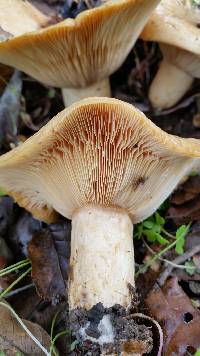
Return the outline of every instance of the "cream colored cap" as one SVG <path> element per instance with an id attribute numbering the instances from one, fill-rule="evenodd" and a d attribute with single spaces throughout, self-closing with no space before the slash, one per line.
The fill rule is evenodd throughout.
<path id="1" fill-rule="evenodd" d="M 154 41 L 168 44 L 179 47 L 183 49 L 191 52 L 195 54 L 200 55 L 200 28 L 197 26 L 200 22 L 200 10 L 195 4 L 193 0 L 162 0 L 154 11 L 144 29 L 140 37 L 146 41 Z"/>
<path id="2" fill-rule="evenodd" d="M 28 32 L 37 30 L 46 25 L 49 19 L 39 11 L 26 0 L 0 0 L 0 41 L 2 40 L 1 35 L 6 32 L 8 37 L 12 37 L 19 36 L 23 34 Z"/>
<path id="3" fill-rule="evenodd" d="M 77 209 L 90 204 L 108 207 L 121 207 L 128 212 L 135 224 L 152 214 L 169 195 L 183 176 L 190 170 L 194 163 L 200 159 L 200 140 L 179 138 L 166 133 L 157 127 L 141 112 L 131 105 L 115 99 L 101 98 L 90 98 L 81 101 L 62 111 L 37 133 L 20 146 L 0 157 L 0 187 L 15 199 L 17 203 L 31 212 L 35 217 L 48 222 L 53 221 L 55 217 L 55 211 L 70 219 Z"/>

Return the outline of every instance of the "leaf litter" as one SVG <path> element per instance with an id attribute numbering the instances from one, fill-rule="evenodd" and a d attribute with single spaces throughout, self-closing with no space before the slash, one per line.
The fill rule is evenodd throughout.
<path id="1" fill-rule="evenodd" d="M 51 224 L 50 228 L 35 234 L 29 244 L 28 248 L 29 254 L 32 264 L 32 277 L 40 296 L 44 299 L 51 300 L 53 304 L 58 303 L 59 299 L 65 298 L 66 294 L 66 284 L 69 267 L 68 263 L 69 257 L 69 240 L 65 239 L 70 236 L 70 230 L 66 223 L 62 224 Z"/>
<path id="2" fill-rule="evenodd" d="M 171 278 L 161 289 L 157 283 L 147 297 L 145 301 L 151 315 L 161 324 L 164 334 L 164 338 L 163 351 L 164 355 L 178 355 L 180 356 L 184 355 L 192 349 L 194 353 L 200 346 L 200 311 L 192 305 L 190 300 L 178 283 L 177 278 Z"/>
<path id="3" fill-rule="evenodd" d="M 1 300 L 0 311 L 0 320 L 4 321 L 0 323 L 0 349 L 5 351 L 7 356 L 14 356 L 18 352 L 25 355 L 34 355 L 43 356 L 44 353 L 41 349 L 29 336 L 16 319 L 15 315 L 12 315 L 12 312 L 2 304 Z M 47 332 L 40 326 L 36 324 L 26 320 L 22 320 L 22 321 L 32 334 L 37 338 L 38 342 L 48 350 L 50 347 L 50 338 Z"/>

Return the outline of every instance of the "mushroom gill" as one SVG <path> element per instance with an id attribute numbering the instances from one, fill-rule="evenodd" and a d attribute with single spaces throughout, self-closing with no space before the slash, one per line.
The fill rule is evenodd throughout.
<path id="1" fill-rule="evenodd" d="M 109 207 L 119 207 L 125 209 L 131 217 L 134 223 L 140 221 L 153 213 L 174 188 L 178 182 L 200 157 L 200 144 L 198 140 L 192 139 L 183 139 L 169 135 L 157 127 L 138 110 L 132 106 L 115 99 L 101 98 L 90 98 L 79 102 L 61 112 L 36 134 L 29 139 L 19 147 L 2 156 L 0 160 L 0 186 L 20 204 L 41 220 L 49 221 L 53 219 L 55 211 L 70 219 L 76 210 L 87 205 L 97 205 Z"/>
<path id="2" fill-rule="evenodd" d="M 90 96 L 110 96 L 110 88 L 108 78 L 114 71 L 118 69 L 128 55 L 151 13 L 160 0 L 108 0 L 99 7 L 87 10 L 81 13 L 74 19 L 69 18 L 51 26 L 35 31 L 34 27 L 31 33 L 30 31 L 0 43 L 0 62 L 14 67 L 25 72 L 40 81 L 48 85 L 64 88 L 64 98 L 67 107 L 70 102 L 78 101 L 80 98 Z"/>

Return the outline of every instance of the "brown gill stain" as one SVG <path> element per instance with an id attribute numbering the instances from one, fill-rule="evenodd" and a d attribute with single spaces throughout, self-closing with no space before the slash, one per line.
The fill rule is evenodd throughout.
<path id="1" fill-rule="evenodd" d="M 147 180 L 148 180 L 148 177 L 143 176 L 139 176 L 141 177 L 136 178 L 133 183 L 132 185 L 135 190 L 139 187 L 144 185 Z"/>

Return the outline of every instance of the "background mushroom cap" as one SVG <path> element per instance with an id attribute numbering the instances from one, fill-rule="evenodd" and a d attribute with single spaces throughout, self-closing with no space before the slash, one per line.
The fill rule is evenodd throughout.
<path id="1" fill-rule="evenodd" d="M 167 134 L 157 127 L 138 110 L 131 105 L 115 99 L 101 98 L 90 98 L 81 101 L 62 111 L 37 133 L 20 146 L 0 157 L 0 186 L 22 206 L 31 212 L 36 217 L 47 222 L 52 221 L 55 217 L 55 211 L 70 219 L 77 209 L 90 204 L 108 207 L 120 207 L 127 210 L 134 223 L 140 221 L 153 213 L 175 187 L 180 180 L 200 157 L 200 141 L 193 139 L 183 139 Z"/>
<path id="2" fill-rule="evenodd" d="M 77 88 L 87 86 L 112 74 L 121 64 L 125 59 L 134 44 L 149 16 L 160 0 L 109 0 L 99 7 L 84 11 L 74 19 L 67 19 L 55 25 L 30 33 L 19 36 L 0 43 L 0 62 L 7 64 L 23 71 L 32 76 L 38 80 L 50 85 L 61 87 L 73 87 Z"/>
<path id="3" fill-rule="evenodd" d="M 154 41 L 168 44 L 176 46 L 196 54 L 200 56 L 200 30 L 197 26 L 200 22 L 200 12 L 197 7 L 193 6 L 192 0 L 162 0 L 154 11 L 140 36 L 143 40 L 148 41 Z"/>
<path id="4" fill-rule="evenodd" d="M 181 69 L 189 75 L 195 78 L 200 78 L 200 56 L 197 56 L 197 55 L 185 50 L 180 50 L 179 48 L 172 46 L 164 44 L 160 44 L 160 48 L 166 61 L 173 64 L 174 65 L 180 69 Z"/>
<path id="5" fill-rule="evenodd" d="M 33 31 L 39 29 L 47 23 L 48 18 L 39 11 L 26 0 L 0 0 L 0 41 L 2 33 L 7 33 L 7 37 L 19 36 L 27 32 Z"/>

